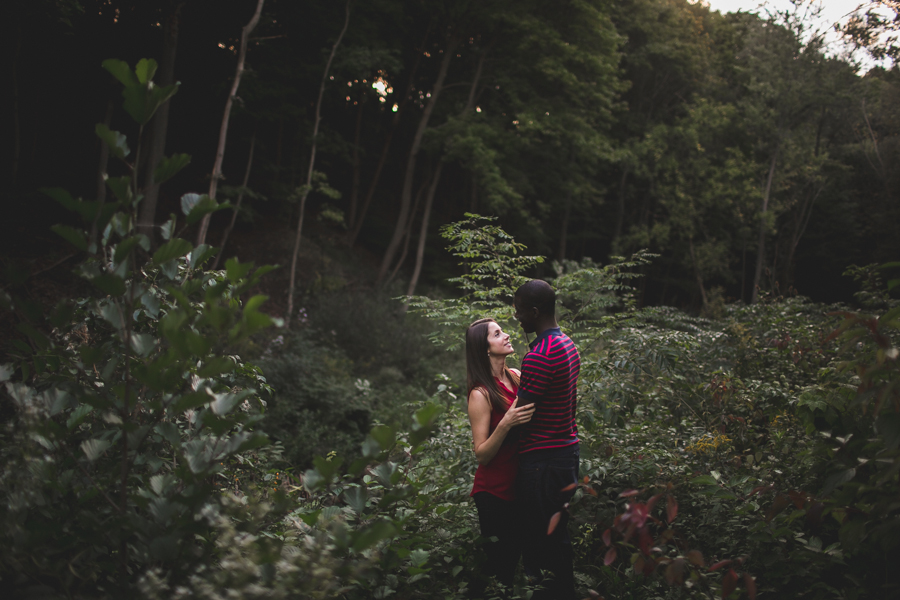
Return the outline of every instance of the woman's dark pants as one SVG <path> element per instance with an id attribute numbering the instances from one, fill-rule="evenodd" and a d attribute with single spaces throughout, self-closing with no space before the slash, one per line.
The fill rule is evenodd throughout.
<path id="1" fill-rule="evenodd" d="M 503 500 L 487 492 L 479 492 L 473 495 L 477 509 L 481 533 L 484 538 L 497 537 L 497 542 L 485 541 L 484 548 L 487 556 L 486 575 L 496 577 L 498 581 L 508 588 L 512 587 L 516 565 L 521 555 L 521 537 L 515 502 Z"/>

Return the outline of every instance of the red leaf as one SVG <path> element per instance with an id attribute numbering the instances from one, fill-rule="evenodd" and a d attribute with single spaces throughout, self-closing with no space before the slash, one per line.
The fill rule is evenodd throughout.
<path id="1" fill-rule="evenodd" d="M 774 484 L 768 484 L 770 485 L 758 486 L 751 491 L 750 496 L 766 493 L 774 488 Z"/>
<path id="2" fill-rule="evenodd" d="M 571 483 L 560 490 L 560 493 L 563 493 L 568 492 L 573 490 L 577 487 L 577 483 Z"/>
<path id="3" fill-rule="evenodd" d="M 602 535 L 602 539 L 605 545 L 605 546 L 609 547 L 611 544 L 611 530 L 607 528 Z"/>
<path id="4" fill-rule="evenodd" d="M 608 566 L 616 560 L 617 555 L 617 551 L 615 547 L 611 547 L 607 552 L 604 558 L 604 566 Z"/>
<path id="5" fill-rule="evenodd" d="M 732 560 L 728 559 L 722 561 L 720 561 L 710 566 L 709 571 L 715 571 L 724 566 L 726 566 L 732 563 Z"/>
<path id="6" fill-rule="evenodd" d="M 582 482 L 586 484 L 590 482 L 590 477 L 587 475 L 585 475 Z M 588 591 L 592 591 L 594 590 L 590 590 Z M 594 593 L 596 593 L 595 591 Z"/>
<path id="7" fill-rule="evenodd" d="M 643 557 L 639 555 L 637 559 L 636 558 L 634 562 L 633 567 L 635 573 L 643 572 L 645 568 L 645 561 Z"/>
<path id="8" fill-rule="evenodd" d="M 788 496 L 781 494 L 777 495 L 769 509 L 766 511 L 765 520 L 767 523 L 772 521 L 776 515 L 786 508 L 791 502 Z"/>
<path id="9" fill-rule="evenodd" d="M 748 573 L 744 573 L 743 576 L 744 581 L 748 596 L 749 596 L 750 600 L 755 600 L 756 594 L 756 586 L 755 581 L 752 576 Z"/>
<path id="10" fill-rule="evenodd" d="M 557 512 L 550 518 L 547 531 L 548 536 L 552 534 L 555 530 L 561 518 L 562 514 L 561 512 Z"/>
<path id="11" fill-rule="evenodd" d="M 670 563 L 665 570 L 665 579 L 669 585 L 682 584 L 684 579 L 685 563 L 683 559 L 679 558 Z"/>
<path id="12" fill-rule="evenodd" d="M 639 490 L 629 490 L 621 493 L 620 492 L 619 498 L 621 498 L 635 496 L 639 494 Z"/>
<path id="13" fill-rule="evenodd" d="M 690 563 L 698 567 L 704 566 L 704 561 L 703 556 L 701 552 L 697 550 L 690 550 L 686 556 Z"/>
<path id="14" fill-rule="evenodd" d="M 647 527 L 642 527 L 639 532 L 639 537 L 638 544 L 639 548 L 645 555 L 649 556 L 652 543 L 652 537 L 651 537 Z"/>
<path id="15" fill-rule="evenodd" d="M 738 576 L 733 569 L 729 569 L 728 573 L 725 574 L 722 581 L 722 597 L 723 599 L 730 595 L 737 587 Z"/>
<path id="16" fill-rule="evenodd" d="M 657 503 L 661 496 L 661 494 L 658 494 L 651 497 L 646 506 L 647 506 L 647 513 L 650 513 L 655 506 L 656 502 Z"/>
<path id="17" fill-rule="evenodd" d="M 806 503 L 806 499 L 807 495 L 803 492 L 792 490 L 789 493 L 790 498 L 793 503 L 798 510 L 802 509 Z"/>
<path id="18" fill-rule="evenodd" d="M 672 496 L 667 496 L 667 518 L 669 523 L 673 522 L 677 516 L 678 512 L 678 505 L 676 499 Z"/>

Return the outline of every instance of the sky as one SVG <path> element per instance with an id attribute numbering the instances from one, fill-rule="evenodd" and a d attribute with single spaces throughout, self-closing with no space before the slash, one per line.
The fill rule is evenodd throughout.
<path id="1" fill-rule="evenodd" d="M 815 29 L 826 32 L 825 40 L 828 54 L 840 55 L 845 53 L 847 49 L 833 29 L 834 24 L 839 22 L 844 23 L 853 12 L 862 4 L 871 4 L 865 0 L 806 0 L 805 4 L 812 4 L 823 7 L 819 20 L 813 24 Z M 790 8 L 791 4 L 789 0 L 696 0 L 709 4 L 710 8 L 723 13 L 741 10 L 748 12 L 759 12 L 764 14 L 765 9 L 774 10 L 784 10 Z M 854 54 L 863 72 L 875 64 L 871 59 L 858 52 Z"/>
<path id="2" fill-rule="evenodd" d="M 756 11 L 760 5 L 767 4 L 769 8 L 780 10 L 790 7 L 790 1 L 784 0 L 706 0 L 712 9 L 721 12 L 734 12 L 741 10 L 747 12 Z M 830 24 L 843 20 L 861 4 L 865 4 L 865 0 L 812 0 L 813 2 L 824 6 L 823 17 Z"/>

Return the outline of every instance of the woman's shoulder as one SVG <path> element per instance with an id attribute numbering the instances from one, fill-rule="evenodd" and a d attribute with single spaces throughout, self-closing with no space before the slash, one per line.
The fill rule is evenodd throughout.
<path id="1" fill-rule="evenodd" d="M 470 390 L 467 399 L 470 404 L 473 400 L 479 402 L 484 401 L 490 406 L 489 394 L 484 388 L 480 386 L 476 386 Z"/>

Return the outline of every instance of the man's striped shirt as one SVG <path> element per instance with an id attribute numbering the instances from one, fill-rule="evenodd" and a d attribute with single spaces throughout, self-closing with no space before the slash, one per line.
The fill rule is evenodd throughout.
<path id="1" fill-rule="evenodd" d="M 575 418 L 577 383 L 580 367 L 580 356 L 573 342 L 556 327 L 544 331 L 530 344 L 531 350 L 524 357 L 521 366 L 520 386 L 518 391 L 519 405 L 535 402 L 536 408 L 532 419 L 523 429 L 519 444 L 519 453 L 569 446 L 578 442 Z"/>

